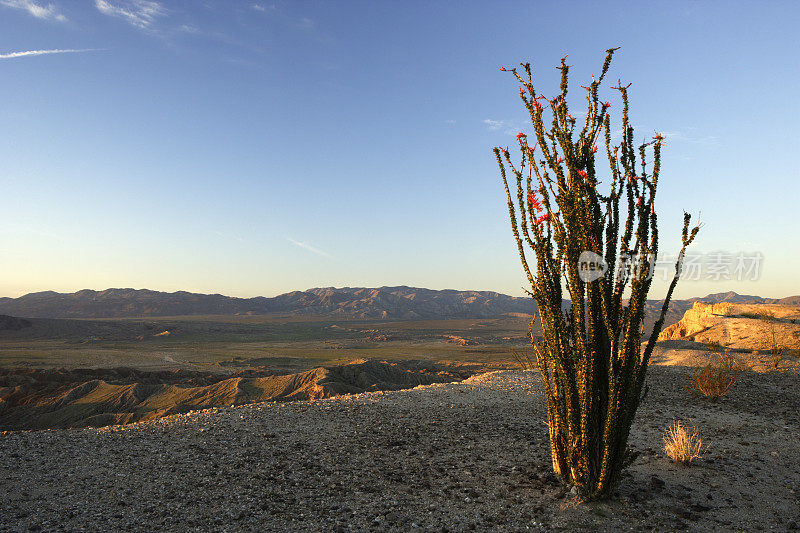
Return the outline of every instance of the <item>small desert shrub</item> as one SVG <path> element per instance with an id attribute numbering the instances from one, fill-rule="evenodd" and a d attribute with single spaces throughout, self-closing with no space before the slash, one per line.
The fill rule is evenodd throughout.
<path id="1" fill-rule="evenodd" d="M 717 341 L 707 341 L 706 345 L 709 351 L 714 352 L 718 352 L 722 351 L 722 347 L 720 343 Z"/>
<path id="2" fill-rule="evenodd" d="M 783 349 L 782 349 L 775 346 L 769 350 L 768 355 L 770 363 L 770 368 L 773 370 L 780 370 L 783 362 L 784 362 Z"/>
<path id="3" fill-rule="evenodd" d="M 710 362 L 702 368 L 697 368 L 692 374 L 688 375 L 688 383 L 683 387 L 693 394 L 715 401 L 729 392 L 738 379 L 740 374 L 744 369 L 741 363 L 734 358 L 730 353 L 724 353 L 715 362 Z"/>
<path id="4" fill-rule="evenodd" d="M 668 457 L 673 461 L 682 464 L 690 464 L 693 460 L 701 458 L 703 451 L 703 443 L 695 427 L 688 428 L 682 425 L 680 421 L 676 421 L 666 431 L 664 436 L 665 452 Z"/>
<path id="5" fill-rule="evenodd" d="M 538 365 L 537 365 L 535 356 L 529 350 L 525 349 L 520 350 L 512 349 L 512 355 L 517 363 L 521 370 L 538 370 Z"/>
<path id="6" fill-rule="evenodd" d="M 761 320 L 772 321 L 776 321 L 778 320 L 773 313 L 766 311 L 762 311 L 760 312 L 745 312 L 740 314 L 741 317 L 746 318 Z"/>
<path id="7" fill-rule="evenodd" d="M 778 344 L 775 328 L 775 324 L 770 323 L 771 341 L 771 346 L 768 352 L 768 355 L 772 370 L 780 370 L 784 359 L 784 349 Z"/>

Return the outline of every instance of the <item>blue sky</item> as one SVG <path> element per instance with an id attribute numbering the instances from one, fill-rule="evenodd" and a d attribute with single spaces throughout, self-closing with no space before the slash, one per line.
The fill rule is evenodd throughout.
<path id="1" fill-rule="evenodd" d="M 520 295 L 524 281 L 507 218 L 505 200 L 491 148 L 514 144 L 516 131 L 529 131 L 513 78 L 497 69 L 530 59 L 540 93 L 556 94 L 558 59 L 568 53 L 574 89 L 599 70 L 606 47 L 621 46 L 608 77 L 631 82 L 631 114 L 639 139 L 660 130 L 667 138 L 658 201 L 663 251 L 677 252 L 682 209 L 700 215 L 704 225 L 693 251 L 762 254 L 758 281 L 700 279 L 679 284 L 679 298 L 731 290 L 774 297 L 800 293 L 798 235 L 800 84 L 800 2 L 371 2 L 94 0 L 90 1 L 0 0 L 0 185 L 3 191 L 0 218 L 0 295 L 17 296 L 34 290 L 127 287 L 267 296 L 317 286 L 411 285 L 424 287 L 493 290 Z M 605 98 L 618 105 L 618 95 L 606 86 Z M 663 284 L 656 282 L 651 297 L 663 296 Z"/>

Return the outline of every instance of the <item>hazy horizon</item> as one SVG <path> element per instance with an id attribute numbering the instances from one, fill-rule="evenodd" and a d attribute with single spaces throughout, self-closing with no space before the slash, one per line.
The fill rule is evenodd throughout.
<path id="1" fill-rule="evenodd" d="M 761 254 L 758 279 L 726 279 L 718 270 L 678 284 L 675 299 L 732 291 L 775 299 L 800 293 L 796 279 L 799 181 L 797 169 L 800 65 L 798 61 L 800 6 L 797 2 L 551 3 L 464 3 L 235 1 L 218 3 L 0 0 L 0 115 L 7 139 L 0 147 L 4 204 L 0 220 L 1 294 L 13 297 L 46 290 L 61 292 L 118 287 L 269 297 L 305 287 L 378 286 L 449 287 L 523 296 L 527 284 L 519 263 L 492 146 L 514 146 L 517 131 L 531 132 L 513 80 L 498 67 L 532 61 L 536 86 L 544 95 L 556 92 L 558 59 L 569 53 L 573 110 L 582 110 L 581 84 L 599 71 L 606 47 L 621 46 L 606 80 L 631 82 L 631 115 L 639 141 L 659 130 L 667 139 L 657 200 L 662 252 L 677 252 L 683 210 L 700 217 L 703 227 L 691 251 L 707 257 Z M 612 102 L 612 128 L 619 125 L 620 100 L 607 82 L 600 96 Z M 667 284 L 658 279 L 648 296 L 663 299 Z"/>
<path id="2" fill-rule="evenodd" d="M 248 299 L 261 297 L 270 298 L 297 291 L 302 292 L 318 289 L 332 289 L 336 290 L 355 289 L 373 289 L 406 287 L 416 289 L 438 291 L 445 291 L 449 290 L 463 292 L 495 292 L 506 295 L 520 297 L 519 295 L 511 295 L 489 289 L 468 289 L 447 287 L 437 288 L 402 285 L 354 286 L 320 286 L 300 288 L 276 294 L 269 294 L 235 295 L 222 292 L 206 293 L 198 293 L 194 291 L 187 291 L 182 289 L 172 290 L 158 290 L 147 287 L 109 287 L 102 289 L 85 288 L 74 291 L 65 292 L 48 290 L 22 294 L 17 296 L 0 295 L 0 298 L 16 298 L 30 294 L 46 292 L 54 292 L 60 294 L 72 294 L 86 290 L 97 292 L 102 292 L 112 290 L 132 290 L 136 291 L 145 290 L 170 294 L 181 292 L 208 295 L 218 295 L 227 297 Z M 674 299 L 682 299 L 701 298 L 715 294 L 723 294 L 737 291 L 720 291 L 716 293 L 697 294 Z M 800 295 L 796 293 L 776 297 L 757 294 L 750 294 L 736 293 L 742 296 L 753 296 L 777 299 Z M 651 291 L 647 300 L 663 300 L 664 295 L 658 296 Z M 569 301 L 569 295 L 565 293 L 563 298 Z M 521 297 L 530 297 L 528 295 L 522 295 Z"/>

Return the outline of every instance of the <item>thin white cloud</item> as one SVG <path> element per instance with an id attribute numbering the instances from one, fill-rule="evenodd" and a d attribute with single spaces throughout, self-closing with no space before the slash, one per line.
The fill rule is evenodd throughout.
<path id="1" fill-rule="evenodd" d="M 667 143 L 673 142 L 682 143 L 686 143 L 712 147 L 720 145 L 720 140 L 716 136 L 710 135 L 700 137 L 686 134 L 681 131 L 661 131 L 659 132 Z M 636 125 L 631 125 L 634 127 L 635 141 L 643 143 L 650 141 L 655 133 L 647 134 L 642 135 L 642 131 L 648 131 Z M 622 140 L 623 131 L 621 127 L 611 131 L 612 143 L 617 144 Z M 686 129 L 694 129 L 690 127 Z"/>
<path id="2" fill-rule="evenodd" d="M 277 7 L 273 4 L 266 6 L 263 4 L 255 3 L 251 5 L 251 9 L 261 12 L 265 12 L 273 10 L 277 9 L 275 8 Z"/>
<path id="3" fill-rule="evenodd" d="M 487 125 L 491 131 L 495 131 L 500 129 L 504 127 L 504 123 L 505 122 L 496 120 L 490 119 L 486 119 L 482 122 Z"/>
<path id="4" fill-rule="evenodd" d="M 137 28 L 144 29 L 149 29 L 156 20 L 158 18 L 165 15 L 166 11 L 158 2 L 151 0 L 116 0 L 112 3 L 106 0 L 95 0 L 95 7 L 102 13 L 106 15 L 121 18 Z"/>
<path id="5" fill-rule="evenodd" d="M 303 242 L 298 241 L 289 237 L 285 237 L 286 240 L 299 247 L 316 254 L 322 256 L 330 258 L 332 256 L 326 252 L 318 249 Z"/>
<path id="6" fill-rule="evenodd" d="M 201 33 L 199 29 L 195 26 L 190 24 L 183 24 L 177 28 L 177 31 L 181 33 L 190 34 L 197 34 Z"/>
<path id="7" fill-rule="evenodd" d="M 57 10 L 53 4 L 40 4 L 33 0 L 0 0 L 0 5 L 12 8 L 26 11 L 31 15 L 37 18 L 45 20 L 53 20 L 61 22 L 66 22 L 67 18 Z"/>
<path id="8" fill-rule="evenodd" d="M 49 50 L 37 50 L 14 52 L 0 54 L 0 59 L 7 59 L 31 56 L 35 56 L 52 54 L 73 53 L 96 51 L 103 50 L 101 49 L 51 49 Z"/>
<path id="9" fill-rule="evenodd" d="M 522 130 L 521 122 L 489 119 L 484 119 L 483 123 L 487 125 L 490 131 L 501 131 L 505 134 L 515 135 Z"/>

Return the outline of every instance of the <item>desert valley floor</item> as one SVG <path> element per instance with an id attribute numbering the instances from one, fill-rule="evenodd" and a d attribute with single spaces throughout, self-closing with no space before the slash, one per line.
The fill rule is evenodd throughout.
<path id="1" fill-rule="evenodd" d="M 556 531 L 785 530 L 796 526 L 800 514 L 799 395 L 796 376 L 784 373 L 747 373 L 725 399 L 715 404 L 700 402 L 683 389 L 686 368 L 654 366 L 649 376 L 650 391 L 640 410 L 629 443 L 641 453 L 624 478 L 615 499 L 599 503 L 579 503 L 551 474 L 543 398 L 539 376 L 532 371 L 501 371 L 477 375 L 458 383 L 434 384 L 401 391 L 373 392 L 314 401 L 252 404 L 233 408 L 216 408 L 124 426 L 89 429 L 7 433 L 0 437 L 0 493 L 5 494 L 0 516 L 0 529 L 7 531 L 63 530 L 376 531 Z M 662 452 L 662 431 L 676 418 L 694 423 L 709 446 L 702 461 L 688 468 L 671 463 Z"/>

